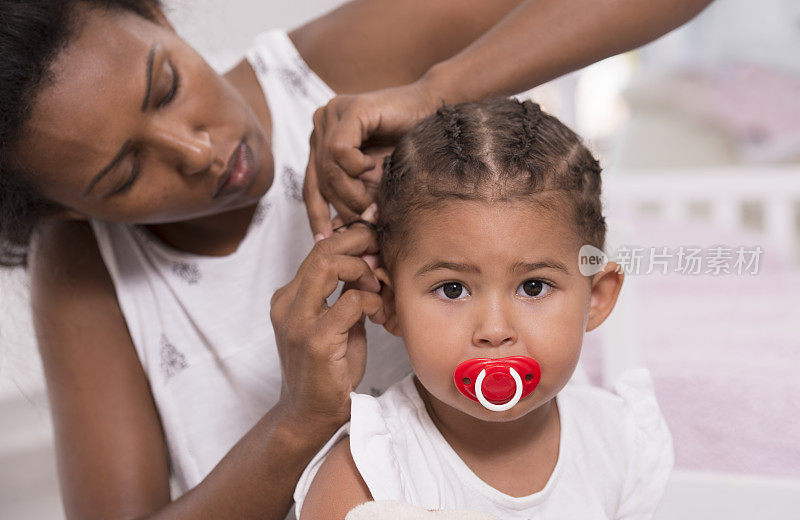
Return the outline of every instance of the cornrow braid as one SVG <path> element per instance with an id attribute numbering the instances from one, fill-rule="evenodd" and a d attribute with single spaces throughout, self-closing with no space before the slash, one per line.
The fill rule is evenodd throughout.
<path id="1" fill-rule="evenodd" d="M 419 121 L 399 142 L 390 159 L 386 159 L 378 196 L 379 213 L 378 222 L 380 245 L 384 262 L 390 268 L 402 250 L 416 213 L 437 209 L 443 200 L 482 200 L 492 202 L 536 198 L 536 203 L 566 215 L 575 227 L 576 240 L 603 249 L 607 224 L 602 214 L 600 165 L 578 136 L 556 118 L 544 112 L 534 102 L 503 98 L 493 98 L 481 102 L 444 105 L 434 114 Z"/>
<path id="2" fill-rule="evenodd" d="M 443 104 L 443 106 L 437 110 L 437 115 L 442 118 L 443 124 L 443 128 L 449 138 L 449 151 L 461 161 L 466 162 L 470 159 L 465 151 L 462 141 L 462 131 L 457 110 L 454 106 Z"/>
<path id="3" fill-rule="evenodd" d="M 523 140 L 524 144 L 523 149 L 526 154 L 530 153 L 531 148 L 533 147 L 536 134 L 536 127 L 541 120 L 541 110 L 539 105 L 529 100 L 525 100 L 521 105 L 523 119 L 522 120 Z"/>
<path id="4" fill-rule="evenodd" d="M 519 124 L 515 126 L 514 134 L 516 141 L 508 153 L 508 160 L 522 168 L 526 168 L 535 147 L 536 135 L 536 127 L 541 120 L 541 111 L 539 105 L 528 100 L 518 105 L 519 108 L 514 116 L 514 120 L 518 120 Z"/>
<path id="5" fill-rule="evenodd" d="M 389 154 L 384 157 L 382 168 L 382 179 L 389 185 L 394 185 L 399 181 L 403 174 L 402 170 L 397 171 L 392 169 L 393 163 L 392 154 Z"/>

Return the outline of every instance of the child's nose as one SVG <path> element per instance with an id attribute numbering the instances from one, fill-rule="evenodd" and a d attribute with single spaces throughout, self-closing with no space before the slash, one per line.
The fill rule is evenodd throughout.
<path id="1" fill-rule="evenodd" d="M 473 342 L 476 346 L 483 347 L 496 347 L 505 346 L 513 344 L 517 341 L 517 335 L 515 330 L 501 304 L 497 303 L 486 306 L 480 313 L 478 324 L 473 336 Z"/>

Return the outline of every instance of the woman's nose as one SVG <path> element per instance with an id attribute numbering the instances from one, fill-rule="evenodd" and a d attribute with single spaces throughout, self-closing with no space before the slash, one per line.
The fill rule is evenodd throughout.
<path id="1" fill-rule="evenodd" d="M 214 163 L 215 159 L 209 132 L 203 128 L 194 128 L 182 127 L 172 124 L 164 124 L 156 127 L 152 135 L 157 149 L 166 156 L 169 161 L 174 163 L 182 175 L 193 175 L 209 169 Z M 221 167 L 225 167 L 224 163 Z"/>
<path id="2" fill-rule="evenodd" d="M 483 347 L 497 347 L 510 345 L 516 343 L 517 339 L 517 333 L 506 312 L 503 305 L 499 303 L 493 303 L 482 308 L 478 320 L 478 324 L 473 336 L 473 342 L 476 346 Z"/>

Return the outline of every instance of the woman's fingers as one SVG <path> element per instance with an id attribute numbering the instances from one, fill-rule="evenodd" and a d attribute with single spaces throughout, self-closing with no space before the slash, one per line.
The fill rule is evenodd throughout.
<path id="1" fill-rule="evenodd" d="M 332 233 L 332 228 L 329 204 L 320 191 L 317 176 L 316 168 L 313 161 L 309 161 L 306 172 L 303 189 L 303 195 L 312 232 L 315 238 L 320 237 L 324 238 L 329 237 Z"/>
<path id="2" fill-rule="evenodd" d="M 332 293 L 339 279 L 335 270 L 326 276 L 321 271 L 321 267 L 336 267 L 330 264 L 332 257 L 342 256 L 359 257 L 366 254 L 376 254 L 378 250 L 377 234 L 365 225 L 356 223 L 341 232 L 333 233 L 331 237 L 318 241 L 299 268 L 297 273 L 293 280 L 279 290 L 273 298 L 273 305 L 283 306 L 290 305 L 298 298 L 300 285 L 312 284 L 311 292 L 304 296 L 305 305 L 310 306 L 306 298 L 311 298 L 317 302 L 317 308 L 323 306 L 321 302 Z"/>
<path id="3" fill-rule="evenodd" d="M 343 293 L 336 302 L 325 314 L 320 320 L 318 330 L 322 335 L 334 337 L 345 334 L 355 325 L 366 316 L 376 323 L 383 323 L 385 319 L 383 303 L 379 293 L 350 289 Z M 332 359 L 337 359 L 346 355 L 346 350 L 339 352 L 332 352 Z"/>
<path id="4" fill-rule="evenodd" d="M 339 228 L 345 224 L 344 220 L 337 214 L 331 221 L 332 228 L 335 230 L 335 229 Z"/>
<path id="5" fill-rule="evenodd" d="M 317 251 L 322 254 L 359 256 L 365 254 L 375 254 L 379 252 L 378 237 L 376 231 L 366 223 L 357 221 L 362 219 L 374 224 L 371 215 L 375 215 L 375 209 L 372 205 L 367 211 L 357 216 L 357 220 L 348 225 L 343 231 L 335 233 L 330 237 L 315 244 L 315 250 L 312 250 L 310 256 L 315 255 Z"/>
<path id="6" fill-rule="evenodd" d="M 325 181 L 320 190 L 322 194 L 333 206 L 341 217 L 348 221 L 353 219 L 373 201 L 369 196 L 363 182 L 357 177 L 363 172 L 369 170 L 373 161 L 358 149 L 361 143 L 360 130 L 355 129 L 355 134 L 340 142 L 335 141 L 343 125 L 348 125 L 350 120 L 340 118 L 340 110 L 338 106 L 332 105 L 325 110 L 325 125 L 320 147 L 315 150 L 317 168 Z"/>
<path id="7" fill-rule="evenodd" d="M 350 177 L 345 173 L 341 171 L 337 173 L 328 173 L 336 177 L 335 182 L 331 177 L 329 182 L 328 191 L 323 194 L 330 202 L 339 214 L 345 221 L 349 221 L 358 218 L 358 214 L 362 211 L 374 201 L 370 196 L 365 183 L 360 179 L 354 179 Z"/>
<path id="8" fill-rule="evenodd" d="M 362 142 L 369 137 L 373 129 L 363 126 L 362 109 L 351 109 L 358 97 L 350 96 L 338 96 L 314 113 L 314 129 L 310 141 L 310 153 L 304 192 L 310 223 L 315 235 L 321 233 L 327 237 L 327 226 L 324 220 L 327 207 L 323 208 L 320 198 L 324 199 L 334 207 L 339 215 L 346 221 L 352 220 L 373 201 L 372 192 L 358 176 L 375 168 L 376 164 L 373 158 L 363 153 L 360 149 Z"/>
<path id="9" fill-rule="evenodd" d="M 326 300 L 337 288 L 339 281 L 350 282 L 359 290 L 376 293 L 380 291 L 380 283 L 366 262 L 360 258 L 342 255 L 320 256 L 312 265 L 308 275 L 304 277 L 297 290 L 295 309 L 305 316 L 317 317 L 326 312 Z"/>
<path id="10" fill-rule="evenodd" d="M 341 171 L 354 178 L 375 167 L 375 161 L 361 151 L 361 145 L 372 136 L 378 125 L 372 122 L 375 113 L 357 102 L 358 97 L 353 100 L 341 114 L 332 114 L 332 120 L 329 120 L 324 144 L 325 152 L 330 154 L 334 164 L 339 167 Z"/>

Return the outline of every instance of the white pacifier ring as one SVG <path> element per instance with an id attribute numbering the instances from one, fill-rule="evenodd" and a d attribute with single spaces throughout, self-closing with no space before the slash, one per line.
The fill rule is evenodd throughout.
<path id="1" fill-rule="evenodd" d="M 519 401 L 522 394 L 523 386 L 521 378 L 517 372 L 513 367 L 509 367 L 509 372 L 516 384 L 516 391 L 511 400 L 504 404 L 500 404 L 500 405 L 489 402 L 483 395 L 481 386 L 486 374 L 486 370 L 482 369 L 476 380 L 475 387 L 475 393 L 478 400 L 484 407 L 492 411 L 505 411 L 516 405 Z"/>

